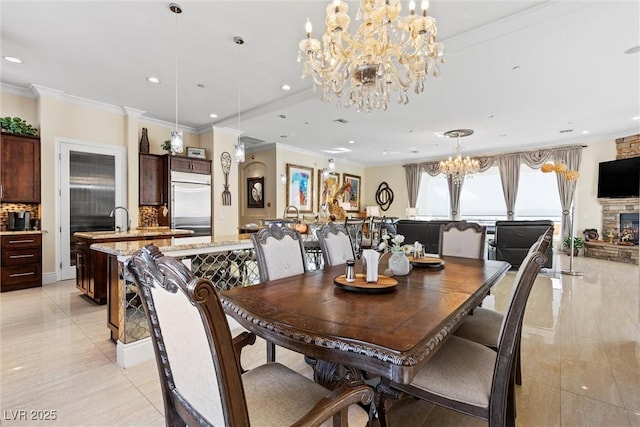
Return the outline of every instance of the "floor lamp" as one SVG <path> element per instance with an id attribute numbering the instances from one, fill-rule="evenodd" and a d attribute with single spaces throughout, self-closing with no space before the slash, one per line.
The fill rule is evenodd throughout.
<path id="1" fill-rule="evenodd" d="M 573 276 L 583 276 L 583 272 L 575 271 L 573 270 L 574 248 L 574 243 L 575 237 L 574 239 L 575 217 L 575 198 L 572 203 L 571 216 L 570 245 L 570 257 L 569 270 L 561 270 L 561 274 Z"/>

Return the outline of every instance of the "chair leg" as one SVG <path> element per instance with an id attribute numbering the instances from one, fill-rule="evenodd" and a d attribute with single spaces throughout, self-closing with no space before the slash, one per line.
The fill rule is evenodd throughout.
<path id="1" fill-rule="evenodd" d="M 267 341 L 267 362 L 275 362 L 275 348 L 276 348 L 275 344 L 269 341 Z"/>

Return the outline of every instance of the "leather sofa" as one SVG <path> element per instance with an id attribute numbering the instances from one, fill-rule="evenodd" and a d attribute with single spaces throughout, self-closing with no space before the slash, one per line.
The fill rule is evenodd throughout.
<path id="1" fill-rule="evenodd" d="M 495 253 L 495 259 L 509 262 L 513 268 L 519 268 L 533 243 L 545 232 L 547 228 L 555 226 L 552 220 L 541 220 L 525 221 L 515 220 L 513 221 L 496 221 L 494 239 L 489 241 L 490 253 Z M 542 268 L 552 268 L 553 258 L 553 245 L 550 245 L 546 253 L 547 261 Z"/>
<path id="2" fill-rule="evenodd" d="M 396 224 L 397 233 L 403 235 L 405 238 L 405 244 L 412 244 L 416 241 L 420 242 L 424 247 L 425 253 L 437 254 L 439 252 L 440 230 L 441 226 L 456 221 L 448 220 L 433 220 L 429 221 L 407 220 L 399 220 Z"/>

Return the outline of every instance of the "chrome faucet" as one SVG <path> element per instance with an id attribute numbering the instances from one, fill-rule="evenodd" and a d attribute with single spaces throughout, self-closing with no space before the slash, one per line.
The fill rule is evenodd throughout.
<path id="1" fill-rule="evenodd" d="M 131 223 L 129 217 L 129 213 L 127 209 L 127 208 L 121 206 L 117 206 L 112 209 L 112 210 L 109 215 L 109 217 L 114 217 L 116 210 L 121 209 L 125 211 L 126 215 L 126 222 L 127 232 L 130 231 L 131 227 Z M 116 230 L 120 229 L 116 226 Z"/>
<path id="2" fill-rule="evenodd" d="M 295 210 L 295 214 L 296 214 L 295 218 L 298 218 L 299 216 L 299 211 L 297 207 L 290 205 L 286 207 L 283 214 L 283 218 L 289 218 L 288 214 L 291 209 Z"/>

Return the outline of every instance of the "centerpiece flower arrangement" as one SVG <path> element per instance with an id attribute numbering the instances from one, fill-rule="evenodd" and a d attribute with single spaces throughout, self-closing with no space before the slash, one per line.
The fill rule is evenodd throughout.
<path id="1" fill-rule="evenodd" d="M 402 234 L 397 234 L 392 237 L 388 235 L 381 236 L 383 240 L 378 249 L 381 250 L 390 251 L 391 255 L 388 262 L 388 271 L 394 275 L 405 275 L 409 273 L 412 268 L 406 255 L 412 251 L 412 247 L 409 245 L 403 245 L 405 238 Z"/>

